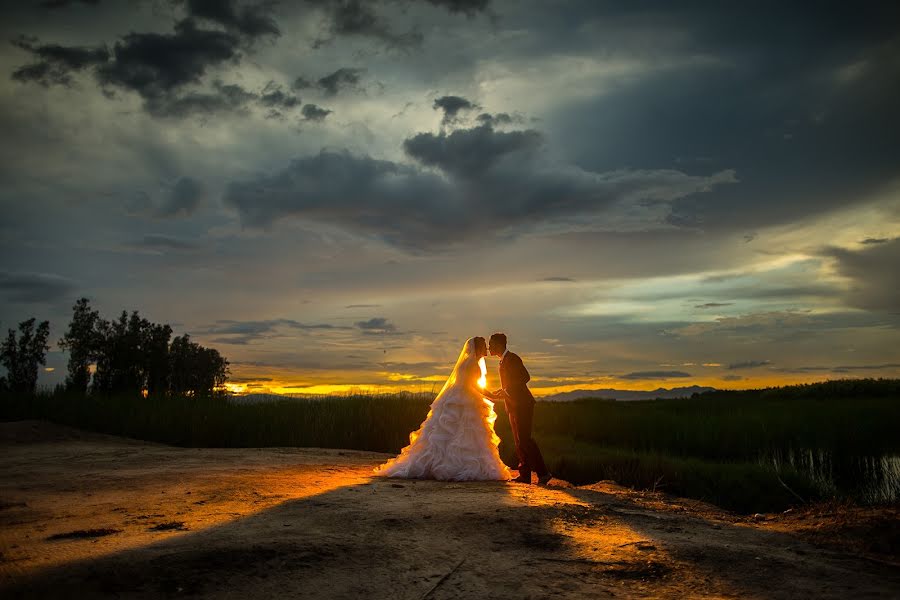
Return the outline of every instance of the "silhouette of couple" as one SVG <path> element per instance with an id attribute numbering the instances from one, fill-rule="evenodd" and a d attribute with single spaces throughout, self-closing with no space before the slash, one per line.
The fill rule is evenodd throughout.
<path id="1" fill-rule="evenodd" d="M 520 357 L 508 350 L 506 334 L 494 333 L 486 345 L 484 337 L 473 337 L 466 340 L 451 374 L 431 405 L 427 416 L 419 428 L 410 434 L 410 444 L 403 448 L 398 456 L 375 468 L 375 474 L 389 477 L 422 478 L 459 481 L 470 480 L 507 480 L 531 484 L 533 471 L 542 485 L 552 479 L 540 451 L 531 434 L 535 400 L 527 386 L 530 376 Z M 514 478 L 499 456 L 498 447 L 500 440 L 494 431 L 496 416 L 492 402 L 484 399 L 504 400 L 519 462 L 518 476 Z M 493 392 L 482 389 L 486 371 L 483 358 L 489 354 L 500 358 L 499 369 L 501 388 Z"/>

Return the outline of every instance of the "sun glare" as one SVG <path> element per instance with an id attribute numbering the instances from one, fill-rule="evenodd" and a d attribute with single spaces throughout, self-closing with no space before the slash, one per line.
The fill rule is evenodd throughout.
<path id="1" fill-rule="evenodd" d="M 479 387 L 484 388 L 486 387 L 486 375 L 487 371 L 484 357 L 480 358 L 478 363 L 481 371 L 481 375 L 479 379 L 478 378 L 478 383 Z"/>

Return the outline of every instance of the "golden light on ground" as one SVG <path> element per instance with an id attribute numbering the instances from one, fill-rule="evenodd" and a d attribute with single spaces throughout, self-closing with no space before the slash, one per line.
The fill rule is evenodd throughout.
<path id="1" fill-rule="evenodd" d="M 361 458 L 348 457 L 339 451 L 292 449 L 287 452 L 259 450 L 210 448 L 184 449 L 163 446 L 119 445 L 106 443 L 90 445 L 91 452 L 76 456 L 70 446 L 51 444 L 23 446 L 5 457 L 4 468 L 27 486 L 11 490 L 9 480 L 4 491 L 31 514 L 41 515 L 37 521 L 23 518 L 20 523 L 12 523 L 0 530 L 0 545 L 16 559 L 12 570 L 21 573 L 150 546 L 172 538 L 195 535 L 248 519 L 284 504 L 357 486 L 372 480 L 369 464 L 359 465 Z M 53 540 L 50 535 L 112 527 L 116 533 L 104 536 Z M 14 472 L 25 456 L 44 465 L 66 465 L 66 469 L 53 468 L 44 473 L 32 468 Z M 55 515 L 56 519 L 44 520 L 43 515 Z M 172 464 L 180 465 L 172 472 Z"/>

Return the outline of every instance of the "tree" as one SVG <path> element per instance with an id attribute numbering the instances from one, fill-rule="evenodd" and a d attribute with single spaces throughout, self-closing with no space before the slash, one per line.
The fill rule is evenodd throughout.
<path id="1" fill-rule="evenodd" d="M 110 394 L 141 395 L 145 382 L 145 365 L 146 359 L 142 346 L 145 337 L 144 333 L 150 326 L 150 322 L 140 317 L 137 311 L 133 311 L 130 316 L 124 309 L 118 319 L 110 322 L 102 319 L 98 320 L 96 329 L 98 342 L 96 357 L 96 368 L 92 391 Z"/>
<path id="2" fill-rule="evenodd" d="M 191 341 L 187 334 L 170 341 L 173 331 L 169 324 L 157 324 L 141 317 L 137 311 L 122 311 L 118 319 L 107 321 L 90 308 L 88 299 L 82 297 L 73 307 L 73 317 L 68 330 L 59 343 L 60 347 L 70 352 L 67 388 L 83 394 L 90 388 L 91 393 L 137 396 L 158 396 L 170 393 L 195 396 L 212 395 L 223 386 L 228 374 L 227 361 L 216 350 L 205 348 Z M 90 368 L 92 364 L 96 367 L 91 379 Z"/>
<path id="3" fill-rule="evenodd" d="M 165 395 L 168 390 L 168 383 L 170 370 L 169 355 L 169 341 L 173 330 L 168 324 L 162 325 L 152 323 L 144 329 L 142 345 L 144 349 L 146 387 L 149 397 Z"/>
<path id="4" fill-rule="evenodd" d="M 98 311 L 90 309 L 88 298 L 81 297 L 73 307 L 73 316 L 66 333 L 58 343 L 60 348 L 69 352 L 68 371 L 65 385 L 67 390 L 76 392 L 82 395 L 86 394 L 90 379 L 90 365 L 95 361 L 98 350 L 98 343 L 97 326 L 99 319 Z"/>
<path id="5" fill-rule="evenodd" d="M 190 340 L 190 336 L 186 334 L 174 338 L 169 349 L 170 369 L 169 386 L 170 392 L 174 395 L 182 395 L 196 397 L 206 397 L 214 395 L 221 387 L 227 378 L 228 372 L 228 361 L 220 355 L 217 350 L 204 347 Z"/>
<path id="6" fill-rule="evenodd" d="M 35 328 L 36 319 L 32 318 L 20 323 L 18 340 L 14 330 L 9 328 L 7 337 L 0 347 L 0 362 L 7 370 L 6 386 L 11 391 L 17 393 L 34 393 L 36 389 L 39 367 L 46 364 L 46 353 L 49 348 L 47 341 L 49 334 L 49 321 L 43 321 Z"/>

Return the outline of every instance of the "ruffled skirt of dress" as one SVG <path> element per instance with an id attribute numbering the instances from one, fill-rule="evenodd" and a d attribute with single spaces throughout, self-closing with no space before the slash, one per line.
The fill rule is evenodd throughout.
<path id="1" fill-rule="evenodd" d="M 498 447 L 500 440 L 494 431 L 494 422 L 497 417 L 490 402 L 474 395 L 464 389 L 450 389 L 433 403 L 425 420 L 417 431 L 410 433 L 410 444 L 402 449 L 400 455 L 375 468 L 374 472 L 380 476 L 458 481 L 475 480 L 506 480 L 512 475 L 499 456 Z"/>

